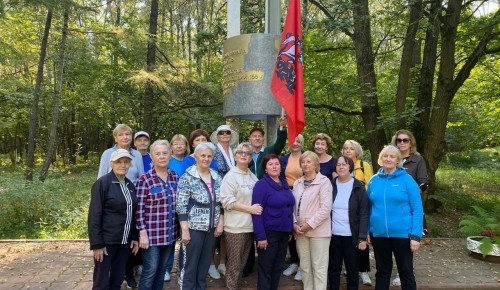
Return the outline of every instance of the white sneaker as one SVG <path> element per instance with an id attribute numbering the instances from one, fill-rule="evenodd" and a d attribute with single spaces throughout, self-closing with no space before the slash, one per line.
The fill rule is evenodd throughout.
<path id="1" fill-rule="evenodd" d="M 171 280 L 169 272 L 166 272 L 164 277 L 164 281 L 167 282 Z"/>
<path id="2" fill-rule="evenodd" d="M 365 285 L 371 286 L 372 282 L 367 272 L 360 272 L 360 277 L 362 281 L 362 284 Z"/>
<path id="3" fill-rule="evenodd" d="M 297 264 L 295 263 L 293 263 L 289 265 L 288 268 L 283 271 L 283 275 L 288 276 L 295 274 L 298 270 L 299 268 Z"/>
<path id="4" fill-rule="evenodd" d="M 295 278 L 294 276 L 294 280 L 298 281 L 302 281 L 302 278 L 300 268 L 299 268 L 296 273 Z"/>
<path id="5" fill-rule="evenodd" d="M 211 278 L 215 279 L 219 279 L 221 278 L 220 274 L 217 270 L 215 266 L 216 265 L 210 265 L 210 267 L 208 273 L 209 274 Z"/>
<path id="6" fill-rule="evenodd" d="M 217 269 L 220 274 L 225 275 L 226 273 L 226 268 L 225 264 L 219 264 L 218 268 Z"/>
<path id="7" fill-rule="evenodd" d="M 396 278 L 393 279 L 391 285 L 394 286 L 398 287 L 401 286 L 401 280 L 400 282 L 399 272 L 396 277 Z"/>

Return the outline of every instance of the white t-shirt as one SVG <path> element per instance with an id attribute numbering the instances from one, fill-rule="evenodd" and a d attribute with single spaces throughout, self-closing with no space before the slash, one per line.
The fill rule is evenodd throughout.
<path id="1" fill-rule="evenodd" d="M 353 188 L 354 178 L 351 178 L 348 182 L 342 183 L 337 180 L 336 179 L 337 193 L 336 197 L 333 203 L 332 212 L 332 234 L 342 236 L 352 236 L 349 223 L 349 200 Z"/>

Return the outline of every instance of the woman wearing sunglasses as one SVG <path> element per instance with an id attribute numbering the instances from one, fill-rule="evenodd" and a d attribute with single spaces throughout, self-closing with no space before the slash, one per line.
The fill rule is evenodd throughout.
<path id="1" fill-rule="evenodd" d="M 423 205 L 425 202 L 425 194 L 423 194 L 428 187 L 428 181 L 429 183 L 425 160 L 417 151 L 417 144 L 414 135 L 408 130 L 401 129 L 396 132 L 392 138 L 391 143 L 397 147 L 401 154 L 403 165 L 409 175 L 411 175 L 418 184 Z M 398 274 L 392 282 L 392 286 L 400 286 L 401 284 L 399 276 Z M 423 221 L 423 233 L 424 235 L 428 233 L 425 216 L 424 214 Z"/>
<path id="2" fill-rule="evenodd" d="M 222 182 L 220 192 L 220 200 L 224 209 L 224 233 L 227 247 L 228 263 L 225 277 L 227 289 L 232 290 L 241 289 L 241 274 L 254 240 L 253 229 L 252 215 L 258 215 L 262 214 L 262 206 L 259 204 L 252 204 L 252 195 L 254 186 L 258 179 L 250 170 L 248 166 L 252 157 L 252 148 L 249 142 L 243 142 L 238 145 L 235 150 L 235 157 L 236 165 L 227 173 Z"/>
<path id="3" fill-rule="evenodd" d="M 231 129 L 230 125 L 221 125 L 211 134 L 210 139 L 212 143 L 217 147 L 214 154 L 214 159 L 217 164 L 217 168 L 220 175 L 223 178 L 228 171 L 235 166 L 235 160 L 234 156 L 233 149 L 238 143 L 239 139 L 239 136 L 237 132 Z"/>
<path id="4" fill-rule="evenodd" d="M 218 172 L 222 179 L 236 164 L 235 161 L 235 157 L 232 149 L 238 144 L 239 136 L 237 132 L 231 129 L 230 125 L 221 125 L 211 134 L 210 139 L 215 146 L 216 147 L 213 159 Z M 220 274 L 225 275 L 226 271 L 226 246 L 225 237 L 223 236 L 218 237 L 216 243 L 216 248 L 218 249 L 220 256 L 219 264 L 217 269 L 215 265 L 215 247 L 208 274 L 214 279 L 219 279 L 221 278 Z"/>

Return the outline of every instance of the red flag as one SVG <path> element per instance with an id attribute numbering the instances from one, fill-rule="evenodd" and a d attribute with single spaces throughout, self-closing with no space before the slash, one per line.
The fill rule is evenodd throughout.
<path id="1" fill-rule="evenodd" d="M 302 38 L 301 23 L 300 0 L 290 0 L 287 14 L 281 38 L 281 43 L 271 83 L 271 92 L 284 109 L 288 118 L 288 141 L 290 146 L 292 146 L 297 135 L 301 133 L 304 128 L 305 123 L 304 108 L 303 60 L 302 49 Z"/>

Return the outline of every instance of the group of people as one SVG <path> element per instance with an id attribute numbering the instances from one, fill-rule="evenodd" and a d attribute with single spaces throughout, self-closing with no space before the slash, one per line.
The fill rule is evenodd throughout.
<path id="1" fill-rule="evenodd" d="M 403 289 L 417 289 L 413 265 L 413 254 L 419 247 L 424 230 L 421 191 L 425 191 L 428 182 L 424 159 L 416 151 L 416 140 L 408 130 L 397 131 L 391 144 L 383 148 L 377 160 L 381 168 L 374 176 L 371 165 L 362 159 L 363 151 L 360 144 L 353 140 L 346 140 L 338 157 L 331 156 L 332 139 L 322 132 L 313 137 L 313 151 L 304 151 L 304 137 L 298 134 L 287 155 L 281 155 L 287 139 L 286 118 L 280 118 L 276 141 L 271 146 L 264 146 L 264 130 L 256 127 L 250 131 L 248 142 L 239 143 L 239 134 L 228 125 L 221 125 L 210 135 L 200 128 L 192 132 L 189 139 L 179 133 L 170 140 L 158 140 L 149 145 L 149 133 L 138 131 L 132 141 L 132 129 L 120 123 L 113 132 L 115 145 L 102 154 L 98 178 L 92 188 L 88 219 L 90 246 L 94 253 L 94 270 L 93 289 L 119 289 L 124 279 L 133 275 L 138 253 L 142 253 L 142 272 L 138 285 L 139 289 L 162 289 L 164 281 L 172 268 L 175 243 L 180 240 L 179 263 L 179 284 L 181 289 L 205 289 L 207 274 L 216 279 L 223 275 L 228 289 L 241 289 L 242 277 L 252 269 L 257 250 L 258 289 L 278 289 L 281 275 L 295 275 L 295 280 L 302 280 L 305 289 L 339 289 L 342 268 L 345 264 L 348 289 L 358 289 L 360 276 L 363 284 L 371 284 L 368 245 L 372 245 L 376 262 L 376 289 L 388 289 L 391 283 L 392 259 L 394 255 L 399 273 L 392 285 L 399 283 Z M 220 253 L 219 266 L 215 266 L 215 248 Z M 288 250 L 291 262 L 283 272 Z M 133 140 L 137 150 L 130 148 Z"/>

